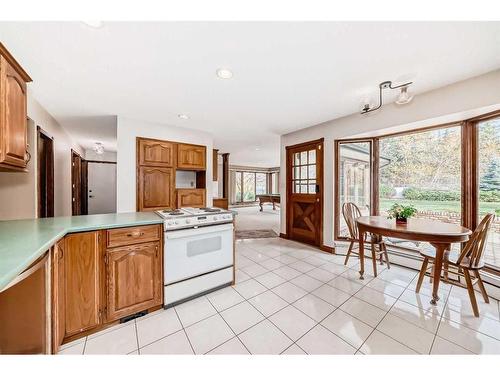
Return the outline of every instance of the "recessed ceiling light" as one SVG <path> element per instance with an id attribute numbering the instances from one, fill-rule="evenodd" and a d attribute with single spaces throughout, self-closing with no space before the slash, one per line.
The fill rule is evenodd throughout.
<path id="1" fill-rule="evenodd" d="M 221 68 L 216 71 L 217 76 L 222 79 L 228 79 L 232 78 L 233 74 L 229 69 L 223 68 Z"/>
<path id="2" fill-rule="evenodd" d="M 88 26 L 92 27 L 93 28 L 98 28 L 102 27 L 103 23 L 102 21 L 92 20 L 88 20 L 86 21 L 81 21 L 84 23 Z"/>
<path id="3" fill-rule="evenodd" d="M 189 119 L 189 116 L 185 114 L 180 114 L 177 116 L 181 119 L 185 120 Z"/>
<path id="4" fill-rule="evenodd" d="M 260 149 L 261 148 L 257 147 L 256 146 L 255 151 L 260 151 Z"/>

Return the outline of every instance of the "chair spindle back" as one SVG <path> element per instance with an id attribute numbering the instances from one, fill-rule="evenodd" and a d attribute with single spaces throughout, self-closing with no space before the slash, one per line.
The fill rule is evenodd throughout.
<path id="1" fill-rule="evenodd" d="M 469 240 L 461 252 L 459 257 L 457 260 L 457 264 L 461 264 L 465 257 L 469 259 L 469 265 L 472 267 L 477 267 L 482 259 L 487 238 L 488 231 L 494 218 L 494 214 L 491 213 L 486 215 L 474 231 Z"/>
<path id="2" fill-rule="evenodd" d="M 359 239 L 359 234 L 356 219 L 362 216 L 359 208 L 355 204 L 351 202 L 343 203 L 342 210 L 343 216 L 348 228 L 349 232 L 350 238 L 355 240 Z"/>

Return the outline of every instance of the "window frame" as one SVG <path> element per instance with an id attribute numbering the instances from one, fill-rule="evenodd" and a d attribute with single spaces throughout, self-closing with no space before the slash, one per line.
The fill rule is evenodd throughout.
<path id="1" fill-rule="evenodd" d="M 417 129 L 391 133 L 375 137 L 370 137 L 334 140 L 334 241 L 346 241 L 345 237 L 339 237 L 341 208 L 340 203 L 340 145 L 347 143 L 356 143 L 369 141 L 373 142 L 371 152 L 372 167 L 370 172 L 371 176 L 371 215 L 379 215 L 379 140 L 385 138 L 460 126 L 461 136 L 461 225 L 470 229 L 474 230 L 478 224 L 479 202 L 479 124 L 483 121 L 500 117 L 500 109 L 486 114 L 465 120 L 425 127 Z M 486 264 L 483 271 L 500 277 L 500 266 Z M 419 251 L 396 245 L 388 245 L 389 249 L 403 250 L 412 255 Z"/>

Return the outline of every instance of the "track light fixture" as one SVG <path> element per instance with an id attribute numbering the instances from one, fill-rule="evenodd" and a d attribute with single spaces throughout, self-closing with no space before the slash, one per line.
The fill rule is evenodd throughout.
<path id="1" fill-rule="evenodd" d="M 413 97 L 408 94 L 408 87 L 414 82 L 409 82 L 396 86 L 392 86 L 392 81 L 384 81 L 379 84 L 379 103 L 377 107 L 371 108 L 369 103 L 364 104 L 361 114 L 365 114 L 380 109 L 383 104 L 383 100 L 382 91 L 385 89 L 401 89 L 401 91 L 396 102 L 398 104 L 405 104 L 410 102 Z"/>

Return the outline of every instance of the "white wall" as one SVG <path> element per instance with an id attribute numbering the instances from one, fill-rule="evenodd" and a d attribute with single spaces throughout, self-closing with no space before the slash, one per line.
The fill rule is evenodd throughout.
<path id="1" fill-rule="evenodd" d="M 206 202 L 212 202 L 212 165 L 213 136 L 206 132 L 162 124 L 148 122 L 118 117 L 117 124 L 117 212 L 132 212 L 136 211 L 136 137 L 143 137 L 203 145 L 207 146 L 206 165 L 206 177 L 207 181 L 206 190 Z"/>
<path id="2" fill-rule="evenodd" d="M 28 172 L 24 173 L 16 172 L 0 172 L 0 220 L 7 220 L 28 218 L 32 218 L 37 215 L 36 196 L 36 171 L 34 158 L 36 157 L 33 152 L 33 146 L 36 145 L 36 127 L 33 121 L 29 119 L 28 124 L 28 144 L 30 145 L 29 152 L 33 155 L 28 167 Z"/>
<path id="3" fill-rule="evenodd" d="M 383 106 L 380 110 L 368 115 L 355 114 L 324 123 L 295 132 L 281 136 L 280 166 L 281 218 L 281 232 L 286 233 L 286 146 L 324 137 L 324 221 L 323 236 L 325 245 L 334 246 L 333 236 L 334 200 L 334 140 L 365 135 L 374 135 L 384 133 L 390 133 L 399 130 L 447 123 L 453 121 L 458 121 L 500 108 L 500 69 L 484 75 L 463 81 L 416 96 L 411 103 L 401 106 L 390 104 Z"/>
<path id="4" fill-rule="evenodd" d="M 28 89 L 28 104 L 27 108 L 28 116 L 34 123 L 34 127 L 30 129 L 29 148 L 32 158 L 28 166 L 29 173 L 7 173 L 0 172 L 0 220 L 9 220 L 29 218 L 36 218 L 37 212 L 36 167 L 37 163 L 36 140 L 36 126 L 40 126 L 44 131 L 54 138 L 54 216 L 71 216 L 71 148 L 83 155 L 83 151 L 53 117 L 36 100 Z"/>

